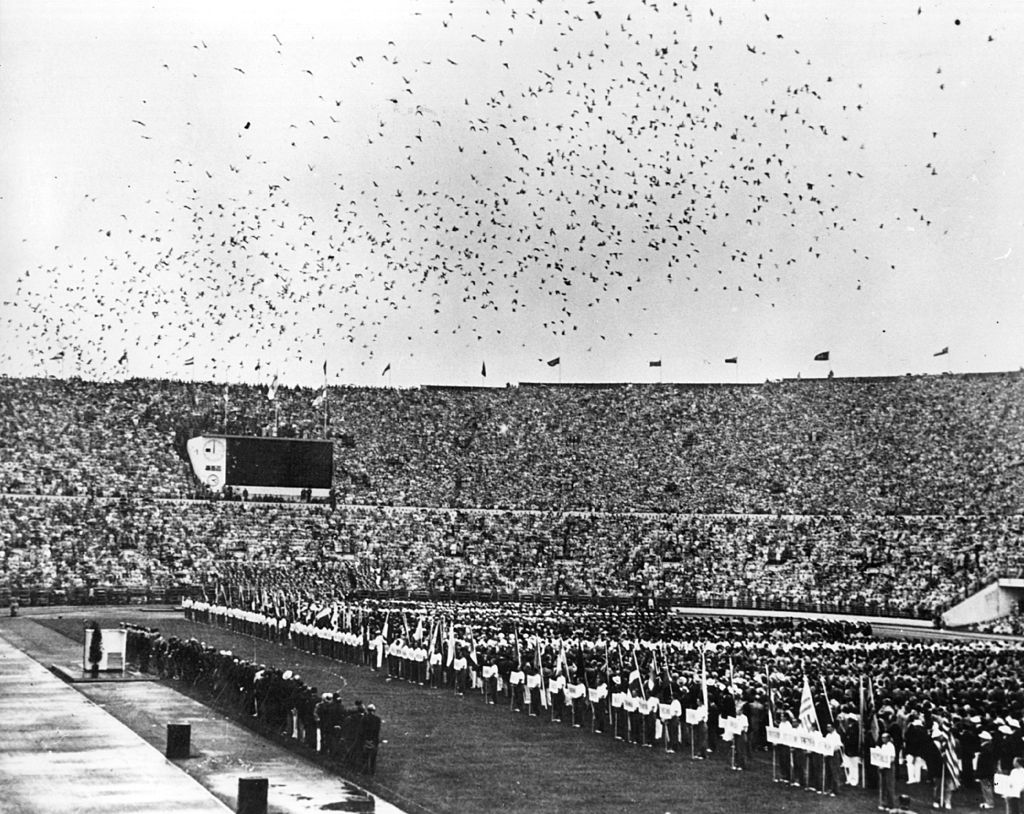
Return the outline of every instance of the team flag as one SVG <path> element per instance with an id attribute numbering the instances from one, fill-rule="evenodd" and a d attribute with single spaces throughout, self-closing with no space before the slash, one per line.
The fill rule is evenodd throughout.
<path id="1" fill-rule="evenodd" d="M 632 691 L 634 682 L 638 685 L 641 697 L 646 700 L 647 694 L 644 688 L 643 682 L 641 680 L 641 675 L 637 658 L 635 644 L 632 653 L 634 665 L 634 670 L 630 672 L 629 677 L 630 690 Z"/>
<path id="2" fill-rule="evenodd" d="M 946 355 L 949 353 L 949 346 L 947 346 L 932 355 L 935 357 Z"/>
<path id="3" fill-rule="evenodd" d="M 556 661 L 555 672 L 561 672 L 567 679 L 569 678 L 567 654 L 566 655 L 564 641 L 559 640 L 559 652 Z"/>
<path id="4" fill-rule="evenodd" d="M 388 373 L 391 368 L 391 364 L 389 362 L 385 367 L 382 372 L 382 376 Z"/>
<path id="5" fill-rule="evenodd" d="M 268 399 L 272 401 L 276 398 L 276 394 L 278 385 L 278 376 L 276 373 L 268 389 Z"/>
<path id="6" fill-rule="evenodd" d="M 125 350 L 119 359 L 117 364 L 123 364 L 127 363 L 128 359 L 128 352 L 129 351 Z"/>
<path id="7" fill-rule="evenodd" d="M 725 358 L 724 363 L 729 364 L 738 364 L 738 357 L 733 357 Z"/>
<path id="8" fill-rule="evenodd" d="M 436 643 L 437 624 L 432 621 L 428 642 L 427 669 L 429 677 L 433 668 L 433 657 L 436 651 L 435 641 Z"/>
<path id="9" fill-rule="evenodd" d="M 486 363 L 482 361 L 481 372 L 481 376 L 486 378 L 487 374 Z"/>
<path id="10" fill-rule="evenodd" d="M 827 351 L 817 353 L 814 357 L 814 361 L 829 361 L 830 357 L 830 353 L 831 352 Z"/>
<path id="11" fill-rule="evenodd" d="M 812 698 L 809 681 L 805 673 L 803 680 L 803 685 L 799 710 L 799 722 L 809 730 L 820 734 L 820 729 Z"/>
<path id="12" fill-rule="evenodd" d="M 546 709 L 549 707 L 548 690 L 544 680 L 542 658 L 540 644 L 540 639 L 538 636 L 536 640 L 535 664 L 540 680 L 540 703 L 542 708 Z"/>
<path id="13" fill-rule="evenodd" d="M 548 360 L 546 364 L 550 367 L 554 367 L 560 365 L 560 357 L 555 357 L 555 358 Z"/>
<path id="14" fill-rule="evenodd" d="M 946 771 L 947 781 L 953 789 L 959 788 L 962 765 L 960 758 L 957 752 L 957 742 L 947 721 L 938 720 L 932 733 L 932 738 L 943 759 Z"/>
<path id="15" fill-rule="evenodd" d="M 825 701 L 825 705 L 832 723 L 835 724 L 835 719 L 828 694 L 827 687 L 823 676 L 819 676 Z"/>
<path id="16" fill-rule="evenodd" d="M 313 409 L 318 409 L 326 402 L 327 396 L 327 389 L 326 384 L 323 389 L 312 402 Z"/>
<path id="17" fill-rule="evenodd" d="M 649 367 L 655 368 L 654 367 L 660 368 L 663 365 L 660 359 L 659 360 L 651 361 L 649 363 Z"/>
<path id="18" fill-rule="evenodd" d="M 701 653 L 701 677 L 702 699 L 703 706 L 706 714 L 709 707 L 707 674 L 706 653 L 702 648 Z"/>
<path id="19" fill-rule="evenodd" d="M 880 738 L 880 728 L 875 701 L 873 689 L 873 681 L 869 675 L 866 684 L 866 690 L 862 704 L 862 733 L 870 735 L 872 745 L 878 745 Z"/>
<path id="20" fill-rule="evenodd" d="M 386 613 L 384 624 L 382 630 L 378 635 L 378 640 L 376 658 L 376 666 L 378 670 L 382 667 L 383 663 L 385 647 L 387 643 L 390 611 Z"/>

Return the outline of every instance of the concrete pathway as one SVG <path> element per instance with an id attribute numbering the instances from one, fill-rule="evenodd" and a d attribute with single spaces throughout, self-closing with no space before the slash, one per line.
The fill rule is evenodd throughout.
<path id="1" fill-rule="evenodd" d="M 131 812 L 174 812 L 178 814 L 223 814 L 231 810 L 201 785 L 163 757 L 136 734 L 0 637 L 0 810 L 8 814 L 79 814 Z"/>
<path id="2" fill-rule="evenodd" d="M 80 647 L 65 637 L 29 619 L 4 619 L 0 629 L 0 787 L 15 791 L 0 799 L 0 812 L 18 814 L 61 812 L 220 812 L 236 810 L 239 777 L 263 777 L 269 780 L 268 814 L 304 814 L 327 811 L 403 814 L 398 808 L 268 740 L 165 685 L 134 673 L 119 681 L 115 673 L 94 681 L 82 675 Z M 164 758 L 168 723 L 191 725 L 191 757 L 171 762 Z M 38 663 L 17 648 L 30 652 Z"/>

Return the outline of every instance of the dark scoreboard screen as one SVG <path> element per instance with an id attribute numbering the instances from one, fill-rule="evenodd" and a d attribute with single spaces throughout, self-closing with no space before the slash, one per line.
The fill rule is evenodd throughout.
<path id="1" fill-rule="evenodd" d="M 225 483 L 234 486 L 257 486 L 322 489 L 330 489 L 332 485 L 333 467 L 333 444 L 329 441 L 320 441 L 255 437 L 227 436 Z"/>

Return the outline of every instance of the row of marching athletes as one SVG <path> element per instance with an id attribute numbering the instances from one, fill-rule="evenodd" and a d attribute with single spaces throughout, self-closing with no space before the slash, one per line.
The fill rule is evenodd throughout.
<path id="1" fill-rule="evenodd" d="M 872 639 L 869 631 L 822 622 L 800 622 L 799 641 L 779 640 L 778 633 L 795 622 L 686 619 L 659 620 L 672 636 L 628 636 L 640 628 L 619 609 L 589 626 L 588 614 L 562 625 L 554 612 L 523 606 L 513 618 L 492 608 L 448 607 L 445 614 L 426 616 L 432 603 L 406 603 L 419 618 L 410 626 L 404 607 L 357 610 L 344 628 L 330 627 L 329 612 L 287 625 L 285 637 L 306 650 L 385 671 L 390 680 L 403 680 L 463 693 L 479 692 L 488 702 L 600 733 L 637 745 L 700 757 L 725 747 L 730 767 L 744 770 L 752 752 L 767 748 L 765 725 L 799 709 L 798 720 L 823 741 L 812 748 L 773 747 L 773 778 L 819 792 L 839 794 L 845 786 L 877 788 L 884 803 L 892 799 L 898 772 L 906 762 L 908 785 L 918 780 L 920 764 L 926 764 L 937 807 L 949 807 L 954 789 L 978 779 L 985 808 L 991 807 L 996 775 L 983 773 L 986 732 L 996 743 L 1002 773 L 1024 752 L 1018 650 L 988 643 L 912 643 Z M 958 701 L 936 677 L 936 663 L 960 668 L 961 654 L 986 662 L 995 673 L 978 686 L 1002 693 L 1002 701 L 987 702 L 963 682 Z M 876 706 L 871 674 L 857 676 L 867 659 L 884 659 L 893 676 Z M 889 773 L 868 762 L 868 749 L 884 746 L 883 731 L 898 759 Z M 805 659 L 815 668 L 822 686 L 812 695 L 804 673 L 802 694 L 800 676 Z M 218 623 L 237 624 L 228 618 L 242 610 L 207 607 L 204 615 Z M 718 627 L 743 644 L 715 652 Z M 832 682 L 848 687 L 842 701 L 825 685 L 824 670 Z M 717 673 L 706 670 L 705 657 L 717 661 Z M 567 640 L 551 635 L 561 629 L 574 632 Z M 280 636 L 273 624 L 254 626 Z M 523 636 L 519 624 L 536 631 Z M 490 613 L 484 624 L 473 617 Z M 910 737 L 920 729 L 920 744 Z M 734 655 L 741 670 L 731 669 Z"/>
<path id="2" fill-rule="evenodd" d="M 417 629 L 389 641 L 387 619 L 379 630 L 364 627 L 362 634 L 300 621 L 286 622 L 260 613 L 197 600 L 183 602 L 187 618 L 274 640 L 287 641 L 308 652 L 386 672 L 387 678 L 451 690 L 460 694 L 478 691 L 488 703 L 506 705 L 513 711 L 609 735 L 621 741 L 649 748 L 659 747 L 670 753 L 685 752 L 699 760 L 725 746 L 733 769 L 745 769 L 751 756 L 748 720 L 726 685 L 711 679 L 671 677 L 665 663 L 659 671 L 656 658 L 642 677 L 635 653 L 627 654 L 617 647 L 605 653 L 570 659 L 563 641 L 544 641 L 534 636 L 523 638 L 529 646 L 521 647 L 518 639 L 482 642 L 455 640 L 453 625 L 445 637 L 437 627 L 428 634 Z"/>
<path id="3" fill-rule="evenodd" d="M 742 702 L 738 711 L 732 696 L 712 681 L 706 694 L 699 682 L 671 681 L 667 675 L 649 675 L 642 680 L 637 666 L 628 672 L 599 661 L 589 669 L 570 662 L 561 646 L 554 658 L 541 654 L 539 640 L 534 641 L 531 655 L 516 657 L 512 647 L 460 645 L 445 653 L 420 646 L 409 646 L 401 638 L 388 644 L 375 668 L 386 672 L 388 680 L 404 680 L 421 685 L 449 689 L 460 695 L 478 691 L 487 704 L 507 706 L 511 711 L 612 736 L 618 740 L 649 748 L 659 747 L 670 753 L 687 751 L 696 759 L 702 759 L 722 742 L 730 750 L 732 768 L 745 769 L 751 756 L 748 720 Z M 709 702 L 718 728 L 708 733 Z M 382 646 L 376 637 L 369 642 L 370 653 Z"/>

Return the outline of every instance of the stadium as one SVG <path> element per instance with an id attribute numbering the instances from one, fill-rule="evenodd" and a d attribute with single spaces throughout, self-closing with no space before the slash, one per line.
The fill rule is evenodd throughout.
<path id="1" fill-rule="evenodd" d="M 80 15 L 51 3 L 10 5 L 10 150 L 0 164 L 13 192 L 0 199 L 3 339 L 0 360 L 0 771 L 4 811 L 377 812 L 821 812 L 1019 809 L 1024 780 L 1024 384 L 1018 257 L 1021 174 L 1013 122 L 993 102 L 1024 89 L 1011 68 L 1024 17 L 1000 10 L 795 8 L 760 0 L 749 8 L 637 3 L 423 3 L 354 12 L 312 4 L 293 20 L 260 6 L 188 15 L 166 2 L 138 17 L 112 2 Z M 84 67 L 43 82 L 40 44 L 57 44 Z M 43 134 L 44 107 L 83 111 L 82 134 Z M 889 98 L 894 69 L 905 95 Z"/>

